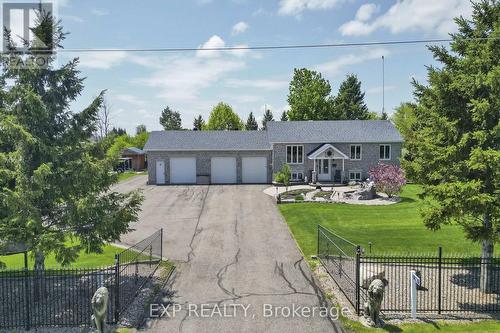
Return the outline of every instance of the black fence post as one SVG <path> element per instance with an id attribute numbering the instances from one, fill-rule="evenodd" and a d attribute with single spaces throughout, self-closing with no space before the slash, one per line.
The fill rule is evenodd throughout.
<path id="1" fill-rule="evenodd" d="M 151 244 L 149 248 L 149 266 L 151 269 L 152 263 L 153 249 L 153 245 Z"/>
<path id="2" fill-rule="evenodd" d="M 160 263 L 162 262 L 163 256 L 163 228 L 161 228 L 160 231 Z"/>
<path id="3" fill-rule="evenodd" d="M 115 304 L 114 319 L 114 323 L 118 323 L 120 310 L 120 278 L 120 269 L 119 256 L 117 253 L 115 256 L 115 286 Z"/>
<path id="4" fill-rule="evenodd" d="M 25 293 L 25 328 L 26 330 L 30 330 L 30 321 L 31 317 L 30 310 L 30 296 L 31 290 L 29 281 L 30 275 L 29 277 L 28 263 L 28 259 L 26 251 L 24 254 L 24 264 L 25 268 L 24 269 Z"/>
<path id="5" fill-rule="evenodd" d="M 320 226 L 318 223 L 317 228 L 317 259 L 319 259 L 320 249 L 319 250 L 320 236 Z"/>
<path id="6" fill-rule="evenodd" d="M 442 249 L 441 245 L 438 249 L 438 294 L 437 298 L 438 308 L 438 314 L 441 314 L 442 308 L 441 310 L 442 304 L 442 299 L 441 295 L 442 291 Z"/>
<path id="7" fill-rule="evenodd" d="M 360 268 L 361 248 L 358 244 L 356 247 L 356 258 L 355 279 L 355 293 L 356 291 L 355 300 L 356 313 L 359 317 L 360 313 L 360 301 L 361 303 L 360 296 Z"/>

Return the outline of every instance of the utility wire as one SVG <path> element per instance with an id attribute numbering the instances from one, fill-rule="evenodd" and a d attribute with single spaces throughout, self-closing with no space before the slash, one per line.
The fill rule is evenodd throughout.
<path id="1" fill-rule="evenodd" d="M 444 39 L 429 39 L 407 40 L 385 41 L 362 42 L 348 43 L 316 44 L 277 45 L 249 46 L 219 47 L 197 48 L 190 47 L 152 48 L 81 48 L 59 49 L 56 52 L 67 52 L 69 53 L 78 52 L 82 53 L 87 52 L 168 52 L 206 51 L 226 51 L 249 50 L 274 50 L 297 49 L 333 48 L 349 47 L 368 46 L 395 45 L 421 44 L 424 43 L 441 43 L 454 41 L 450 38 Z M 462 38 L 463 41 L 498 40 L 500 40 L 500 37 L 482 37 L 477 38 Z"/>

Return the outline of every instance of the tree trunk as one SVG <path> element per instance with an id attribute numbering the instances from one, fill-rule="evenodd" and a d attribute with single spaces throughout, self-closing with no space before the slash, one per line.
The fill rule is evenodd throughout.
<path id="1" fill-rule="evenodd" d="M 34 301 L 37 302 L 45 298 L 46 297 L 46 293 L 44 277 L 45 273 L 45 265 L 44 263 L 45 259 L 45 255 L 41 252 L 35 252 L 34 273 Z"/>
<path id="2" fill-rule="evenodd" d="M 491 293 L 495 292 L 494 276 L 493 263 L 493 250 L 494 248 L 492 240 L 483 240 L 482 243 L 481 268 L 480 277 L 480 291 L 487 293 Z M 483 224 L 486 229 L 490 229 L 491 227 L 489 217 L 485 216 L 483 220 Z"/>

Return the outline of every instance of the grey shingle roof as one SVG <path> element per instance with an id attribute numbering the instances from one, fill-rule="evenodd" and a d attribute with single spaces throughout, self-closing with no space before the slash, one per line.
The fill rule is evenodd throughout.
<path id="1" fill-rule="evenodd" d="M 181 150 L 270 150 L 271 146 L 268 139 L 267 132 L 263 131 L 154 131 L 150 133 L 149 138 L 144 148 L 145 151 L 170 150 L 170 151 Z"/>
<path id="2" fill-rule="evenodd" d="M 268 122 L 268 134 L 270 143 L 318 143 L 322 142 L 343 143 L 372 143 L 395 142 L 403 142 L 403 139 L 395 127 L 393 123 L 387 120 L 344 120 L 340 121 L 306 121 Z"/>
<path id="3" fill-rule="evenodd" d="M 136 147 L 128 147 L 123 150 L 122 153 L 127 153 L 131 154 L 143 155 L 144 153 L 144 151 Z"/>
<path id="4" fill-rule="evenodd" d="M 391 121 L 375 120 L 347 120 L 345 121 L 303 121 L 269 122 L 267 131 L 155 131 L 150 133 L 149 139 L 145 146 L 144 151 L 151 151 L 166 150 L 171 151 L 194 150 L 271 150 L 271 143 L 380 143 L 403 142 L 403 139 Z"/>

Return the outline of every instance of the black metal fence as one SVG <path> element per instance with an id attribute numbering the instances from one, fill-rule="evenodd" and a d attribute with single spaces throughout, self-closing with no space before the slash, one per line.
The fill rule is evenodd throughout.
<path id="1" fill-rule="evenodd" d="M 47 269 L 42 272 L 27 269 L 15 270 L 0 270 L 0 329 L 33 328 L 63 326 L 78 326 L 89 325 L 92 312 L 90 300 L 97 289 L 102 286 L 107 287 L 110 294 L 110 302 L 108 308 L 108 323 L 116 323 L 120 315 L 131 302 L 137 293 L 153 274 L 161 262 L 162 254 L 162 229 L 149 237 L 116 255 L 115 264 L 109 267 L 97 268 L 71 268 Z"/>
<path id="2" fill-rule="evenodd" d="M 116 321 L 129 304 L 143 286 L 152 276 L 161 262 L 162 258 L 162 229 L 116 255 L 115 262 L 116 274 L 115 293 L 118 297 L 115 297 L 115 312 L 114 317 Z"/>
<path id="3" fill-rule="evenodd" d="M 421 313 L 455 314 L 462 313 L 478 317 L 489 316 L 500 311 L 500 258 L 483 259 L 476 257 L 468 257 L 444 255 L 440 247 L 436 255 L 365 255 L 361 247 L 350 242 L 321 226 L 318 226 L 318 258 L 356 312 L 360 315 L 364 302 L 368 299 L 367 290 L 370 283 L 376 278 L 388 281 L 381 310 L 386 313 L 411 312 L 410 297 L 410 271 L 415 270 L 420 277 L 421 282 L 417 292 L 417 311 Z M 488 292 L 481 291 L 480 284 L 481 270 L 485 271 L 489 276 L 491 288 Z"/>

